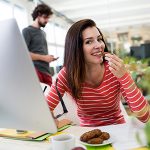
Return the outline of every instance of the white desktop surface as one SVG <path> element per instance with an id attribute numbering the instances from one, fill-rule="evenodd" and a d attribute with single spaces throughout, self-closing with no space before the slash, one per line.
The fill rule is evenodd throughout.
<path id="1" fill-rule="evenodd" d="M 139 129 L 134 126 L 134 127 L 128 124 L 130 123 L 125 123 L 127 124 L 113 125 L 106 126 L 100 127 L 96 127 L 104 131 L 109 132 L 111 136 L 112 135 L 113 135 L 114 141 L 113 146 L 115 149 L 116 150 L 127 150 L 140 147 L 135 138 L 135 131 Z M 50 146 L 51 148 L 50 142 L 40 142 L 24 141 L 18 140 L 6 139 L 1 137 L 0 140 L 0 150 L 51 150 Z M 87 127 L 73 126 L 63 131 L 66 133 L 67 133 L 75 135 L 78 140 L 80 136 L 80 135 L 87 131 L 94 129 L 91 127 Z"/>
<path id="2" fill-rule="evenodd" d="M 111 125 L 107 126 L 99 127 L 98 128 L 105 132 L 105 131 L 109 133 L 111 134 L 109 135 L 111 135 L 114 142 L 112 144 L 115 150 L 130 150 L 135 148 L 139 148 L 140 147 L 145 146 L 145 144 L 141 146 L 137 141 L 135 137 L 135 132 L 138 132 L 136 131 L 141 129 L 137 128 L 129 123 L 125 123 L 127 124 Z M 70 128 L 66 129 L 66 133 L 67 132 L 71 134 L 74 134 L 78 139 L 80 136 L 81 135 L 87 131 L 91 130 L 94 128 L 86 127 L 73 126 Z"/>

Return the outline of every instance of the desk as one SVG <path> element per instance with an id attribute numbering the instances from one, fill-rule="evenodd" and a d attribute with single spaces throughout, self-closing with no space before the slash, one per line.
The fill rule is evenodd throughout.
<path id="1" fill-rule="evenodd" d="M 97 127 L 99 128 L 103 131 L 107 131 L 108 132 L 112 135 L 113 135 L 114 141 L 113 146 L 115 149 L 116 150 L 126 150 L 138 147 L 139 146 L 135 139 L 134 134 L 135 129 L 133 129 L 130 125 L 126 123 L 127 124 L 113 125 L 105 126 L 101 127 Z M 2 138 L 0 138 L 0 150 L 50 150 L 50 143 L 48 142 L 36 142 L 26 141 L 14 140 Z M 63 131 L 74 135 L 78 138 L 80 137 L 80 135 L 87 131 L 94 129 L 95 128 L 89 127 L 85 127 L 73 126 Z"/>
<path id="2" fill-rule="evenodd" d="M 136 142 L 135 135 L 136 129 L 132 128 L 133 127 L 128 124 L 122 124 L 118 125 L 112 125 L 100 127 L 98 128 L 101 129 L 103 131 L 105 131 L 109 133 L 111 134 L 109 135 L 112 135 L 114 142 L 113 144 L 112 144 L 115 150 L 126 150 L 140 147 L 140 146 L 137 141 Z M 82 128 L 78 126 L 73 126 L 70 128 L 66 129 L 66 132 L 73 134 L 78 137 L 85 132 L 91 130 L 95 128 L 87 127 L 82 127 Z"/>

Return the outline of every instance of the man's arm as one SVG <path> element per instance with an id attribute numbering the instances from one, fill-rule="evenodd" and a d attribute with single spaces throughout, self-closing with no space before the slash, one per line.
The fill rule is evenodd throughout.
<path id="1" fill-rule="evenodd" d="M 60 57 L 56 57 L 56 58 L 52 55 L 43 55 L 30 52 L 30 57 L 31 55 L 32 60 L 39 60 L 44 61 L 49 63 L 58 59 Z"/>

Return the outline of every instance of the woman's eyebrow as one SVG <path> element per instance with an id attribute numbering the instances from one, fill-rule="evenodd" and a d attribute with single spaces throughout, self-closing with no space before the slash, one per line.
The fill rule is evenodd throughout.
<path id="1" fill-rule="evenodd" d="M 88 37 L 84 39 L 82 40 L 87 40 L 95 38 L 93 37 Z M 102 38 L 102 35 L 98 35 L 97 38 Z"/>
<path id="2" fill-rule="evenodd" d="M 97 37 L 102 39 L 103 38 L 102 35 L 100 35 Z"/>
<path id="3" fill-rule="evenodd" d="M 84 39 L 82 40 L 85 40 L 94 39 L 92 38 L 94 37 L 88 37 Z"/>

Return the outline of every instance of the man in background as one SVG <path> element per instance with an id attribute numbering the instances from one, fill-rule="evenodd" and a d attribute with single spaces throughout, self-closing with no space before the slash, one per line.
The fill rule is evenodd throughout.
<path id="1" fill-rule="evenodd" d="M 24 28 L 22 32 L 28 48 L 32 59 L 38 76 L 40 81 L 41 82 L 49 85 L 50 87 L 52 83 L 52 78 L 50 74 L 49 63 L 58 59 L 53 56 L 48 54 L 48 49 L 45 32 L 41 29 L 41 27 L 44 28 L 48 22 L 53 13 L 51 9 L 48 5 L 44 4 L 38 4 L 33 11 L 32 16 L 33 20 L 33 24 L 25 28 Z"/>

